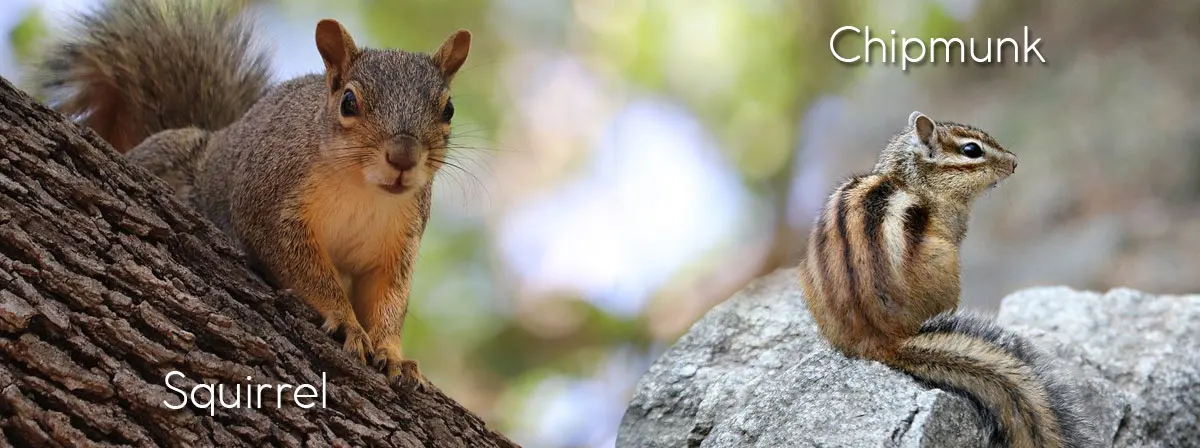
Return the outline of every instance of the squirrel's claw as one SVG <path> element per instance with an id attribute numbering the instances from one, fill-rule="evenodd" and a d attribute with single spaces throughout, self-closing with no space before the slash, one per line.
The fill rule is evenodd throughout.
<path id="1" fill-rule="evenodd" d="M 340 330 L 344 337 L 343 349 L 353 355 L 357 357 L 361 364 L 368 365 L 366 355 L 373 351 L 373 346 L 367 332 L 357 322 L 351 315 L 349 318 L 338 318 L 336 315 L 327 317 L 321 329 L 331 336 Z"/>
<path id="2" fill-rule="evenodd" d="M 357 357 L 361 364 L 367 365 L 366 354 L 370 352 L 370 341 L 365 331 L 360 328 L 355 331 L 347 331 L 343 349 L 348 352 Z"/>
<path id="3" fill-rule="evenodd" d="M 424 391 L 428 389 L 429 383 L 421 373 L 415 360 L 405 359 L 398 353 L 394 353 L 385 346 L 380 346 L 373 354 L 374 365 L 386 374 L 389 379 L 397 384 L 404 390 L 415 390 Z"/>
<path id="4" fill-rule="evenodd" d="M 429 390 L 429 383 L 420 372 L 416 361 L 407 359 L 396 362 L 390 362 L 388 366 L 388 374 L 389 378 L 398 383 L 400 387 L 406 390 L 425 391 Z"/>

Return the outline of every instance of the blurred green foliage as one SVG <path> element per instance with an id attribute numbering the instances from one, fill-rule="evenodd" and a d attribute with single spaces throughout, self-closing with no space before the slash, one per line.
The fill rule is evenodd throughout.
<path id="1" fill-rule="evenodd" d="M 14 51 L 18 63 L 25 64 L 35 61 L 36 56 L 36 43 L 47 34 L 46 26 L 40 8 L 31 8 L 13 28 L 9 30 L 8 37 Z"/>

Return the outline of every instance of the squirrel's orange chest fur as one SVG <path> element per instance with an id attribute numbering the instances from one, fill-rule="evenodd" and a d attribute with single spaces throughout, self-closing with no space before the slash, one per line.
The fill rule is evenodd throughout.
<path id="1" fill-rule="evenodd" d="M 408 237 L 407 233 L 414 219 L 418 219 L 415 195 L 411 193 L 400 195 L 391 194 L 372 186 L 354 182 L 344 176 L 314 176 L 306 193 L 302 199 L 304 203 L 304 218 L 308 223 L 319 245 L 327 254 L 333 264 L 342 276 L 356 276 L 376 267 L 394 265 L 400 258 Z"/>

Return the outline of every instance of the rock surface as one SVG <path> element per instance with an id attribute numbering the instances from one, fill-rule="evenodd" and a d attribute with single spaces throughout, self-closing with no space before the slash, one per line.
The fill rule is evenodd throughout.
<path id="1" fill-rule="evenodd" d="M 754 282 L 711 311 L 658 360 L 642 378 L 619 429 L 617 447 L 877 447 L 982 447 L 984 432 L 967 401 L 953 394 L 922 386 L 909 377 L 873 361 L 851 360 L 834 351 L 820 336 L 808 312 L 792 269 L 782 269 Z M 1118 446 L 1200 446 L 1200 301 L 1200 297 L 1155 297 L 1128 290 L 1115 290 L 1106 295 L 1073 291 L 1065 288 L 1039 288 L 1019 292 L 1005 299 L 998 320 L 1039 343 L 1077 377 L 1091 418 L 1101 426 L 1104 438 Z"/>
<path id="2" fill-rule="evenodd" d="M 1039 342 L 1050 340 L 1071 348 L 1080 356 L 1073 362 L 1086 363 L 1129 397 L 1129 410 L 1120 423 L 1114 445 L 1121 447 L 1200 447 L 1200 295 L 1180 296 L 1155 296 L 1128 289 L 1113 289 L 1104 295 L 1059 287 L 1027 289 L 1005 297 L 997 321 L 1009 327 L 1040 329 L 1044 337 Z"/>

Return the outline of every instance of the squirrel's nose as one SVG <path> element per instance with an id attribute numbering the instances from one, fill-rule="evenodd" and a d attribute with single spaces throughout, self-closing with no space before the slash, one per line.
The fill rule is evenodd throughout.
<path id="1" fill-rule="evenodd" d="M 403 135 L 396 139 L 395 143 L 389 147 L 386 153 L 386 159 L 389 165 L 399 171 L 406 171 L 411 169 L 417 165 L 419 145 L 414 137 Z"/>

